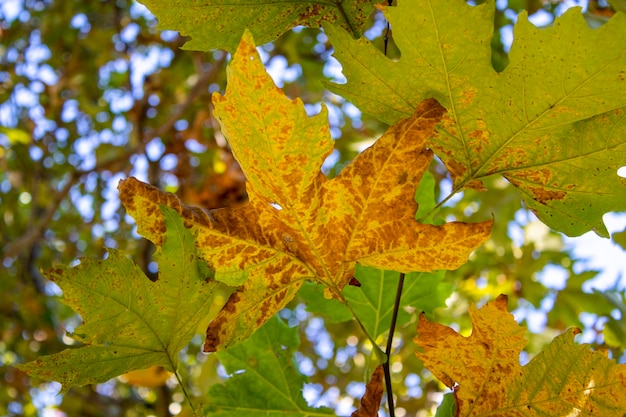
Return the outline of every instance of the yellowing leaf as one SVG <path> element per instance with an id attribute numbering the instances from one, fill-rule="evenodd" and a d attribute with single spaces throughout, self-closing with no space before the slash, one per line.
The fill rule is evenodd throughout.
<path id="1" fill-rule="evenodd" d="M 361 400 L 359 408 L 351 414 L 351 417 L 377 417 L 383 393 L 384 371 L 382 365 L 378 365 L 375 370 L 366 386 L 366 391 Z"/>
<path id="2" fill-rule="evenodd" d="M 467 187 L 481 188 L 481 179 L 499 173 L 521 190 L 527 204 L 547 225 L 573 236 L 594 229 L 600 236 L 609 237 L 601 217 L 608 211 L 626 211 L 626 179 L 619 177 L 616 172 L 626 160 L 626 16 L 617 14 L 601 28 L 590 30 L 578 9 L 573 9 L 556 19 L 553 27 L 542 29 L 534 27 L 523 12 L 516 25 L 508 66 L 498 74 L 490 64 L 495 2 L 488 1 L 478 6 L 468 6 L 464 0 L 435 1 L 429 0 L 406 0 L 384 10 L 393 28 L 394 39 L 403 55 L 397 63 L 386 58 L 365 40 L 355 41 L 330 24 L 325 27 L 348 80 L 347 84 L 331 86 L 333 90 L 355 102 L 359 107 L 391 124 L 411 114 L 415 105 L 427 97 L 435 97 L 449 111 L 441 125 L 441 133 L 432 138 L 429 144 L 446 165 L 453 178 L 455 192 Z"/>
<path id="3" fill-rule="evenodd" d="M 576 328 L 559 336 L 527 365 L 522 367 L 519 362 L 519 355 L 525 344 L 524 331 L 507 311 L 507 297 L 502 295 L 478 310 L 473 307 L 469 310 L 473 325 L 472 336 L 463 337 L 447 326 L 431 323 L 421 315 L 418 324 L 418 335 L 414 342 L 423 350 L 416 354 L 431 372 L 447 386 L 453 389 L 456 405 L 455 416 L 464 417 L 490 416 L 495 417 L 556 417 L 569 416 L 622 417 L 626 411 L 626 365 L 618 365 L 601 353 L 590 350 L 588 345 L 576 345 L 572 339 L 579 332 Z"/>
<path id="4" fill-rule="evenodd" d="M 164 368 L 160 366 L 153 366 L 149 368 L 136 370 L 132 371 L 120 376 L 120 379 L 127 384 L 136 386 L 154 388 L 163 386 L 172 374 Z"/>
<path id="5" fill-rule="evenodd" d="M 312 27 L 320 27 L 323 21 L 334 24 L 350 32 L 353 36 L 358 37 L 378 1 L 374 0 L 333 1 L 325 2 L 306 0 L 297 0 L 261 2 L 253 0 L 141 0 L 158 18 L 160 28 L 179 31 L 183 35 L 193 37 L 185 44 L 184 49 L 201 50 L 206 51 L 217 48 L 221 48 L 234 51 L 246 28 L 250 30 L 260 44 L 272 41 L 295 26 L 302 25 Z"/>
<path id="6" fill-rule="evenodd" d="M 184 206 L 177 197 L 130 178 L 120 183 L 120 199 L 136 220 L 141 234 L 158 243 L 163 229 L 158 204 L 165 204 L 176 209 L 198 236 L 197 245 L 200 254 L 216 272 L 216 278 L 231 285 L 243 285 L 230 298 L 208 329 L 205 350 L 210 351 L 228 347 L 246 338 L 293 298 L 304 281 L 309 280 L 326 285 L 328 294 L 342 300 L 341 290 L 353 277 L 355 264 L 406 272 L 457 268 L 466 261 L 468 254 L 488 238 L 491 222 L 475 224 L 451 223 L 442 226 L 422 225 L 413 220 L 418 205 L 414 201 L 415 188 L 433 156 L 424 144 L 445 111 L 435 100 L 427 100 L 420 105 L 413 116 L 394 125 L 370 148 L 361 154 L 333 180 L 328 180 L 319 168 L 333 149 L 325 109 L 317 116 L 308 117 L 300 100 L 289 100 L 273 83 L 263 67 L 250 35 L 246 33 L 228 69 L 228 87 L 224 96 L 214 95 L 215 112 L 247 179 L 249 203 L 240 208 L 205 211 Z"/>
<path id="7" fill-rule="evenodd" d="M 67 349 L 57 354 L 45 356 L 18 367 L 31 375 L 60 382 L 64 392 L 71 387 L 102 382 L 133 370 L 159 366 L 175 373 L 178 362 L 178 355 L 195 333 L 198 322 L 207 314 L 213 293 L 219 284 L 208 279 L 206 267 L 198 258 L 193 237 L 184 227 L 179 216 L 170 208 L 155 206 L 163 218 L 163 233 L 157 245 L 159 249 L 156 255 L 159 265 L 159 275 L 156 282 L 152 282 L 131 259 L 119 251 L 109 249 L 107 259 L 100 261 L 82 259 L 80 264 L 74 268 L 60 267 L 46 272 L 46 276 L 58 284 L 63 291 L 63 302 L 80 314 L 84 322 L 70 335 L 85 346 L 79 348 Z"/>

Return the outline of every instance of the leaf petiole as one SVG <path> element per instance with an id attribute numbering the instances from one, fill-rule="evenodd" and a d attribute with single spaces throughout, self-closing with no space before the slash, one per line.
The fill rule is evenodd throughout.
<path id="1" fill-rule="evenodd" d="M 194 417 L 198 414 L 196 414 L 196 410 L 190 396 L 189 395 L 186 389 L 182 379 L 178 371 L 174 372 L 174 373 L 183 393 L 183 394 L 192 410 L 192 414 Z"/>
<path id="2" fill-rule="evenodd" d="M 380 348 L 373 337 L 369 333 L 361 321 L 356 313 L 352 308 L 348 302 L 341 293 L 338 293 L 340 301 L 346 306 L 361 329 L 372 345 L 373 352 L 376 356 L 378 360 L 381 364 L 388 361 L 388 357 L 386 353 Z"/>

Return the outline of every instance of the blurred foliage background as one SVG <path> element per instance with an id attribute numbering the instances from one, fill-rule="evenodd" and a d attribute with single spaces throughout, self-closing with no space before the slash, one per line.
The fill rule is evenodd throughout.
<path id="1" fill-rule="evenodd" d="M 177 383 L 157 369 L 95 386 L 77 388 L 57 397 L 58 384 L 32 380 L 12 366 L 65 349 L 73 342 L 66 336 L 81 320 L 58 300 L 59 290 L 40 273 L 56 263 L 73 264 L 79 257 L 102 258 L 106 247 L 125 249 L 148 274 L 156 274 L 152 246 L 133 231 L 133 223 L 118 202 L 116 187 L 120 178 L 132 175 L 180 196 L 188 204 L 211 208 L 238 205 L 246 200 L 245 180 L 212 115 L 210 93 L 224 90 L 228 55 L 221 51 L 205 53 L 180 50 L 185 40 L 175 32 L 157 30 L 155 18 L 141 4 L 128 0 L 61 1 L 57 0 L 5 0 L 0 2 L 0 295 L 0 416 L 162 416 L 190 414 Z M 613 270 L 592 270 L 576 249 L 580 244 L 607 247 L 624 262 L 625 217 L 613 216 L 622 226 L 612 230 L 614 245 L 593 235 L 572 241 L 546 228 L 525 210 L 517 192 L 501 178 L 492 178 L 500 193 L 464 192 L 441 211 L 446 217 L 472 221 L 496 218 L 492 240 L 474 254 L 469 263 L 445 277 L 455 291 L 435 319 L 467 333 L 469 329 L 468 304 L 486 302 L 501 293 L 510 294 L 510 306 L 519 320 L 533 331 L 521 362 L 526 362 L 557 333 L 572 325 L 584 329 L 583 339 L 625 363 L 626 333 L 624 294 L 625 281 Z M 325 165 L 328 176 L 333 176 L 387 127 L 361 113 L 355 106 L 321 88 L 320 80 L 342 81 L 341 68 L 331 56 L 332 48 L 322 30 L 299 27 L 261 48 L 267 69 L 289 97 L 301 97 L 313 114 L 326 102 L 337 148 Z M 308 311 L 299 299 L 280 315 L 301 330 L 301 346 L 296 358 L 301 371 L 311 379 L 303 391 L 310 404 L 334 407 L 341 416 L 351 413 L 363 393 L 371 350 L 354 323 L 334 323 Z M 392 364 L 398 416 L 433 416 L 443 388 L 415 358 L 412 342 L 416 321 L 397 330 Z M 525 8 L 536 25 L 545 26 L 574 2 L 537 0 L 498 0 L 493 43 L 493 66 L 504 69 L 516 14 Z M 192 394 L 200 404 L 210 385 L 227 377 L 215 357 L 199 353 L 202 339 L 199 335 L 183 354 Z M 615 12 L 608 3 L 584 4 L 589 25 L 600 25 Z M 381 13 L 375 13 L 365 35 L 382 49 L 386 23 Z M 451 184 L 441 164 L 431 166 L 438 195 L 444 197 Z M 392 33 L 388 56 L 398 57 Z"/>

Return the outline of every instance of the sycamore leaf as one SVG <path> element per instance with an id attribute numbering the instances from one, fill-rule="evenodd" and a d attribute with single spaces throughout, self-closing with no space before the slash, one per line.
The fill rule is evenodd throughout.
<path id="1" fill-rule="evenodd" d="M 443 398 L 442 402 L 438 407 L 436 412 L 435 417 L 455 417 L 454 410 L 455 405 L 454 404 L 454 395 L 451 393 L 446 393 Z"/>
<path id="2" fill-rule="evenodd" d="M 423 350 L 416 353 L 427 368 L 448 387 L 454 389 L 455 405 L 455 416 L 464 417 L 490 416 L 495 417 L 541 417 L 584 416 L 608 417 L 623 416 L 626 412 L 626 365 L 619 365 L 601 353 L 590 350 L 588 345 L 578 345 L 572 340 L 579 330 L 573 329 L 559 336 L 527 365 L 522 367 L 519 361 L 519 356 L 525 344 L 524 331 L 507 311 L 507 297 L 502 295 L 478 310 L 474 306 L 469 310 L 474 328 L 470 337 L 463 337 L 447 326 L 431 323 L 421 315 L 418 325 L 418 333 L 415 343 Z"/>
<path id="3" fill-rule="evenodd" d="M 260 2 L 256 0 L 141 0 L 158 19 L 160 28 L 179 31 L 183 36 L 192 36 L 191 40 L 184 45 L 184 49 L 206 51 L 218 48 L 234 51 L 247 27 L 261 45 L 274 40 L 295 26 L 320 27 L 322 22 L 328 22 L 349 31 L 354 37 L 359 37 L 378 1 L 374 0 L 333 1 L 323 2 L 307 0 L 292 0 L 276 2 Z"/>
<path id="4" fill-rule="evenodd" d="M 352 413 L 350 417 L 377 417 L 381 402 L 384 390 L 383 388 L 384 376 L 383 365 L 378 365 L 375 370 L 366 386 L 366 391 L 361 400 L 359 408 Z"/>
<path id="5" fill-rule="evenodd" d="M 356 264 L 354 276 L 362 284 L 358 287 L 349 285 L 344 288 L 345 299 L 371 336 L 375 339 L 389 328 L 399 280 L 399 273 L 394 271 L 385 271 Z M 399 312 L 396 323 L 401 326 L 410 320 L 410 316 L 407 312 L 407 306 L 416 311 L 424 311 L 428 317 L 432 314 L 436 308 L 445 306 L 445 300 L 452 294 L 453 286 L 443 281 L 445 274 L 443 270 L 435 273 L 427 273 L 423 272 L 407 274 L 403 288 Z M 305 300 L 308 311 L 317 314 L 322 314 L 326 319 L 336 323 L 348 321 L 353 319 L 352 313 L 345 305 L 335 299 L 326 299 L 323 295 L 319 285 L 311 283 L 304 283 L 298 294 Z M 417 218 L 423 206 L 432 208 L 435 204 L 435 178 L 427 170 L 422 177 L 416 193 L 416 200 L 419 204 Z"/>
<path id="6" fill-rule="evenodd" d="M 207 405 L 204 415 L 217 417 L 224 416 L 242 415 L 245 409 L 245 415 L 249 417 L 282 416 L 305 417 L 333 415 L 330 410 L 322 408 L 310 408 L 302 396 L 302 389 L 307 377 L 299 373 L 295 364 L 294 354 L 299 344 L 298 329 L 288 327 L 278 316 L 274 316 L 250 338 L 237 346 L 217 354 L 219 359 L 231 377 L 222 385 L 214 385 L 209 389 Z"/>
<path id="7" fill-rule="evenodd" d="M 611 305 L 614 309 L 613 314 L 608 315 L 608 320 L 605 324 L 603 334 L 605 343 L 610 346 L 619 347 L 626 350 L 626 320 L 623 319 L 626 317 L 626 292 L 620 292 L 613 290 L 601 291 L 594 289 L 593 292 L 602 296 L 607 304 Z M 617 320 L 614 316 L 615 310 L 619 311 L 619 317 Z"/>
<path id="8" fill-rule="evenodd" d="M 63 302 L 80 314 L 84 322 L 71 336 L 86 346 L 66 350 L 54 355 L 44 356 L 18 367 L 31 375 L 60 382 L 64 392 L 71 387 L 104 382 L 111 378 L 133 370 L 161 366 L 172 373 L 176 371 L 179 353 L 194 335 L 199 322 L 207 313 L 213 292 L 219 284 L 207 278 L 206 267 L 198 257 L 191 232 L 184 227 L 179 215 L 171 209 L 163 207 L 161 212 L 164 228 L 156 258 L 159 265 L 159 275 L 156 282 L 151 282 L 133 261 L 120 251 L 108 249 L 108 259 L 97 261 L 83 258 L 77 267 L 60 267 L 46 271 L 46 276 L 59 285 L 63 292 Z"/>
<path id="9" fill-rule="evenodd" d="M 417 220 L 425 217 L 435 208 L 437 203 L 435 196 L 436 181 L 434 177 L 430 172 L 426 171 L 422 177 L 416 193 L 416 200 L 418 203 L 418 210 L 415 216 Z M 438 223 L 433 224 L 442 224 L 443 220 Z"/>
<path id="10" fill-rule="evenodd" d="M 349 321 L 354 318 L 348 307 L 335 298 L 328 299 L 324 295 L 324 286 L 310 282 L 306 282 L 302 286 L 297 295 L 305 302 L 307 311 L 314 314 L 323 315 L 325 320 L 331 323 L 340 323 Z M 354 313 L 360 317 L 359 312 Z M 357 264 L 356 268 L 360 267 Z M 345 288 L 350 288 L 350 285 Z M 349 303 L 351 301 L 346 299 Z"/>
<path id="11" fill-rule="evenodd" d="M 498 74 L 491 65 L 491 54 L 495 1 L 488 1 L 478 6 L 468 6 L 464 0 L 407 0 L 384 10 L 394 30 L 394 39 L 402 53 L 401 60 L 394 62 L 384 56 L 365 39 L 355 41 L 340 30 L 329 25 L 325 27 L 348 81 L 345 85 L 330 84 L 332 90 L 351 100 L 363 110 L 391 124 L 411 114 L 414 107 L 426 97 L 435 97 L 447 110 L 438 135 L 433 135 L 430 145 L 451 172 L 455 193 L 466 187 L 482 188 L 480 179 L 499 173 L 520 189 L 528 206 L 548 225 L 571 236 L 594 230 L 603 237 L 609 237 L 601 217 L 608 211 L 626 211 L 626 180 L 616 175 L 626 158 L 626 16 L 619 13 L 599 29 L 589 29 L 578 9 L 571 9 L 555 20 L 553 27 L 539 30 L 529 22 L 525 12 L 520 15 L 515 27 L 514 40 L 506 69 Z"/>
<path id="12" fill-rule="evenodd" d="M 345 299 L 362 323 L 370 335 L 375 338 L 389 330 L 399 279 L 399 273 L 394 271 L 386 271 L 357 265 L 355 269 L 355 276 L 361 283 L 360 287 L 346 286 L 343 292 Z M 443 281 L 445 272 L 439 271 L 435 273 L 420 272 L 407 274 L 404 283 L 396 325 L 401 326 L 410 321 L 411 316 L 406 310 L 407 306 L 431 316 L 436 308 L 445 306 L 445 301 L 453 292 L 453 285 Z M 347 307 L 333 299 L 329 300 L 324 298 L 320 290 L 313 284 L 303 286 L 299 293 L 307 303 L 307 311 L 318 314 L 322 314 L 332 322 L 344 322 L 353 318 Z"/>
<path id="13" fill-rule="evenodd" d="M 363 265 L 406 272 L 457 268 L 467 260 L 468 255 L 488 238 L 491 221 L 476 224 L 450 223 L 440 226 L 418 224 L 414 218 L 417 206 L 413 198 L 420 177 L 432 159 L 432 153 L 424 147 L 444 111 L 434 100 L 427 100 L 418 107 L 415 114 L 391 127 L 373 146 L 361 154 L 334 179 L 328 180 L 319 168 L 333 149 L 325 107 L 319 115 L 308 117 L 300 99 L 290 100 L 275 86 L 263 67 L 250 34 L 246 33 L 228 68 L 228 85 L 225 95 L 214 94 L 215 114 L 246 177 L 249 202 L 241 208 L 206 211 L 185 207 L 177 197 L 131 178 L 120 182 L 119 189 L 122 202 L 137 221 L 140 234 L 158 242 L 162 231 L 162 218 L 156 204 L 165 204 L 176 209 L 198 236 L 197 244 L 200 254 L 216 272 L 216 278 L 232 285 L 243 285 L 231 297 L 207 330 L 206 352 L 226 348 L 246 338 L 291 300 L 306 280 L 326 285 L 328 295 L 342 299 L 341 289 L 351 280 L 356 262 Z"/>
<path id="14" fill-rule="evenodd" d="M 626 230 L 625 230 L 618 232 L 614 233 L 611 237 L 613 241 L 624 249 L 626 250 Z"/>
<path id="15" fill-rule="evenodd" d="M 362 287 L 345 287 L 344 294 L 350 305 L 371 335 L 375 338 L 388 330 L 390 326 L 399 279 L 399 273 L 392 271 L 383 271 L 373 268 L 359 267 L 355 275 L 362 284 Z M 436 273 L 410 273 L 405 277 L 398 315 L 396 324 L 400 326 L 408 322 L 411 316 L 404 307 L 411 307 L 431 315 L 437 307 L 445 307 L 445 301 L 451 294 L 454 288 L 451 284 L 442 282 L 446 272 L 440 271 Z"/>

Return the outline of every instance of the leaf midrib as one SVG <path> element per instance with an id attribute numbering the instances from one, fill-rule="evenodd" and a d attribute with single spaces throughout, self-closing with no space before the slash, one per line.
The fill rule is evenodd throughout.
<path id="1" fill-rule="evenodd" d="M 552 113 L 552 111 L 566 100 L 571 98 L 576 92 L 594 79 L 607 67 L 613 62 L 610 62 L 601 67 L 601 68 L 582 82 L 568 93 L 564 93 L 562 97 L 533 119 L 522 126 L 514 133 L 494 150 L 489 156 L 480 163 L 469 177 L 463 182 L 466 184 L 471 181 L 480 179 L 495 173 L 485 174 L 480 173 L 491 164 L 494 158 L 504 153 L 511 143 L 518 137 L 526 132 L 532 131 L 531 127 L 539 122 Z M 561 123 L 560 125 L 569 125 L 582 120 L 587 120 L 598 115 L 607 113 L 623 107 L 616 106 L 607 110 L 588 116 L 576 119 L 566 123 Z M 526 94 L 526 77 L 522 78 L 523 90 L 522 98 L 525 104 Z M 523 109 L 526 120 L 528 121 L 526 104 Z M 471 171 L 471 163 L 468 156 L 466 160 Z M 550 129 L 557 125 L 543 127 L 540 129 Z M 467 146 L 464 136 L 463 138 L 463 145 Z M 501 169 L 498 173 L 509 170 L 507 169 Z M 501 74 L 505 74 L 507 69 Z"/>

